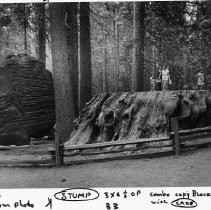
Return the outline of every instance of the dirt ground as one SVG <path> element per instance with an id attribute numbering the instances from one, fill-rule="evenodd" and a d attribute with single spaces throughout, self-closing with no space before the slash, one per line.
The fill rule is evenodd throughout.
<path id="1" fill-rule="evenodd" d="M 63 187 L 67 188 L 78 187 L 160 187 L 167 186 L 165 187 L 178 186 L 211 186 L 211 147 L 209 147 L 184 154 L 177 158 L 173 156 L 150 159 L 138 159 L 114 161 L 99 163 L 94 163 L 68 166 L 60 168 L 0 168 L 0 188 L 40 188 Z"/>

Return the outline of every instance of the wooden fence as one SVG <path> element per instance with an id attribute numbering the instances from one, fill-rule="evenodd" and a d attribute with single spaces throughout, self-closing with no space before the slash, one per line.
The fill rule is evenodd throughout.
<path id="1" fill-rule="evenodd" d="M 38 140 L 31 140 L 30 145 L 14 146 L 0 146 L 0 166 L 23 167 L 35 167 L 46 166 L 48 167 L 56 165 L 48 151 L 48 148 L 54 146 L 54 142 L 44 139 L 40 139 Z"/>
<path id="2" fill-rule="evenodd" d="M 111 160 L 117 160 L 137 158 L 151 158 L 169 155 L 174 155 L 178 156 L 183 152 L 200 147 L 211 145 L 211 126 L 207 127 L 178 131 L 178 117 L 171 120 L 172 130 L 168 137 L 150 138 L 134 139 L 100 143 L 80 145 L 64 146 L 59 143 L 59 133 L 56 134 L 55 138 L 55 142 L 45 141 L 47 140 L 32 141 L 31 145 L 23 146 L 0 146 L 0 151 L 1 157 L 5 157 L 0 162 L 0 166 L 20 166 L 25 167 L 46 166 L 50 167 L 55 165 L 59 167 L 63 165 L 79 164 L 91 162 L 99 162 Z M 28 160 L 20 158 L 25 157 L 30 157 Z M 13 159 L 7 159 L 11 156 Z M 14 156 L 18 158 L 14 160 Z"/>
<path id="3" fill-rule="evenodd" d="M 49 151 L 57 166 L 76 164 L 113 160 L 125 159 L 140 158 L 144 157 L 151 158 L 160 156 L 173 155 L 179 156 L 183 152 L 188 150 L 206 146 L 211 144 L 211 126 L 209 127 L 200 128 L 178 131 L 178 118 L 172 118 L 171 123 L 173 132 L 169 133 L 169 137 L 137 139 L 133 139 L 125 141 L 121 141 L 98 143 L 92 144 L 78 145 L 74 145 L 66 147 L 59 145 L 59 135 L 57 136 L 55 145 L 57 147 L 50 147 Z M 76 156 L 81 158 L 77 159 Z"/>

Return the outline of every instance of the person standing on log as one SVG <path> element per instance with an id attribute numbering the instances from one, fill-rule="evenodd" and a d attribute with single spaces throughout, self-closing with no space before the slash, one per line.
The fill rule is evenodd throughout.
<path id="1" fill-rule="evenodd" d="M 202 71 L 200 70 L 198 74 L 197 75 L 197 79 L 198 89 L 200 90 L 204 89 L 204 75 Z"/>
<path id="2" fill-rule="evenodd" d="M 156 89 L 157 91 L 161 91 L 162 89 L 162 72 L 163 71 L 159 70 L 158 78 L 156 80 Z"/>
<path id="3" fill-rule="evenodd" d="M 155 80 L 153 76 L 151 76 L 150 79 L 150 87 L 151 91 L 155 91 Z"/>
<path id="4" fill-rule="evenodd" d="M 167 68 L 163 70 L 162 71 L 162 90 L 169 90 L 169 84 L 171 83 L 170 76 L 168 68 Z"/>

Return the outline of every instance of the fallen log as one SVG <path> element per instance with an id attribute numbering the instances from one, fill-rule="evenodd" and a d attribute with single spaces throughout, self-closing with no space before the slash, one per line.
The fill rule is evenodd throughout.
<path id="1" fill-rule="evenodd" d="M 202 127 L 211 126 L 211 93 L 208 91 L 198 91 L 189 90 L 185 91 L 160 91 L 146 92 L 124 93 L 101 94 L 94 97 L 87 105 L 80 115 L 75 121 L 75 128 L 64 145 L 66 147 L 74 145 L 88 144 L 124 140 L 129 141 L 133 139 L 160 137 L 168 137 L 171 131 L 171 118 L 175 117 L 179 117 L 179 130 L 190 129 Z"/>

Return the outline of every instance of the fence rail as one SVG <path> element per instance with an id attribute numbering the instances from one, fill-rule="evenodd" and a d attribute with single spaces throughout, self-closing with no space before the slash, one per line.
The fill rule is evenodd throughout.
<path id="1" fill-rule="evenodd" d="M 211 133 L 211 126 L 206 127 L 198 128 L 183 130 L 179 131 L 179 135 L 182 136 L 190 135 L 195 134 Z M 175 131 L 174 131 L 170 133 L 170 137 L 173 137 L 175 133 Z M 177 118 L 173 118 L 172 120 L 177 121 L 179 120 Z"/>
<path id="2" fill-rule="evenodd" d="M 65 146 L 61 145 L 56 149 L 61 152 L 56 152 L 55 147 L 50 147 L 49 151 L 51 154 L 53 159 L 61 161 L 60 165 L 80 164 L 84 163 L 104 161 L 111 160 L 126 159 L 147 157 L 150 158 L 161 156 L 169 155 L 173 155 L 180 156 L 181 152 L 186 151 L 191 148 L 204 146 L 211 145 L 211 126 L 207 127 L 184 130 L 179 131 L 178 126 L 178 118 L 173 118 L 171 121 L 173 131 L 169 135 L 169 137 L 155 138 L 148 138 L 125 140 L 113 142 L 108 142 L 91 144 L 79 145 Z M 73 159 L 77 156 L 85 156 L 85 159 Z M 158 149 L 160 151 L 149 151 L 143 152 L 145 150 L 150 150 L 154 150 Z M 196 139 L 202 137 L 204 138 L 199 141 Z M 64 160 L 67 158 L 74 158 L 70 160 Z M 108 156 L 108 155 L 116 154 L 113 156 Z M 142 151 L 141 155 L 139 151 Z M 90 158 L 91 155 L 94 158 Z M 108 150 L 105 149 L 108 148 Z"/>
<path id="3" fill-rule="evenodd" d="M 79 164 L 86 163 L 112 160 L 116 160 L 138 158 L 151 158 L 169 155 L 174 155 L 178 156 L 183 152 L 195 148 L 211 145 L 211 126 L 207 127 L 184 130 L 179 131 L 178 126 L 178 118 L 173 118 L 171 121 L 173 131 L 169 135 L 168 137 L 150 138 L 134 139 L 110 142 L 80 145 L 65 146 L 60 144 L 60 133 L 57 133 L 55 137 L 55 142 L 50 142 L 45 140 L 39 141 L 32 141 L 32 145 L 22 146 L 0 146 L 0 154 L 20 157 L 24 156 L 29 157 L 33 156 L 36 159 L 28 160 L 0 160 L 0 166 L 16 166 L 26 167 L 49 166 L 55 166 L 59 167 L 63 165 Z"/>
<path id="4" fill-rule="evenodd" d="M 31 145 L 13 146 L 0 146 L 0 158 L 1 158 L 0 162 L 0 166 L 26 167 L 34 167 L 47 166 L 51 166 L 55 165 L 55 164 L 49 152 L 48 153 L 48 148 L 54 145 L 55 144 L 51 141 L 47 140 L 39 139 L 39 141 L 31 141 Z"/>
<path id="5" fill-rule="evenodd" d="M 106 142 L 100 143 L 91 144 L 77 145 L 67 146 L 63 148 L 63 151 L 79 150 L 86 149 L 92 149 L 103 148 L 107 147 L 129 145 L 136 144 L 140 143 L 141 144 L 153 142 L 160 142 L 169 140 L 169 138 L 167 137 L 163 137 L 159 138 L 144 138 L 140 139 L 126 140 L 110 142 Z M 53 151 L 56 149 L 53 147 L 48 149 L 50 150 L 48 151 Z"/>

